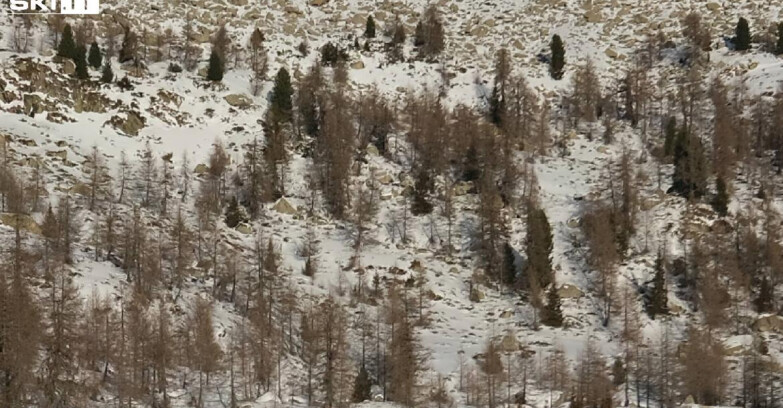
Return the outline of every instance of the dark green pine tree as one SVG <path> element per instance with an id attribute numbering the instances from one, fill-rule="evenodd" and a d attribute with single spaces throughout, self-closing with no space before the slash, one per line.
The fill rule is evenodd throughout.
<path id="1" fill-rule="evenodd" d="M 429 200 L 429 194 L 432 188 L 432 181 L 427 170 L 421 168 L 417 173 L 413 191 L 413 198 L 411 206 L 411 211 L 413 215 L 425 215 L 431 213 L 433 209 L 433 205 Z"/>
<path id="2" fill-rule="evenodd" d="M 663 257 L 661 253 L 659 252 L 655 262 L 655 273 L 652 284 L 653 284 L 649 297 L 647 311 L 649 316 L 653 319 L 659 315 L 667 315 L 669 311 L 668 308 L 668 298 L 665 280 L 665 271 Z"/>
<path id="3" fill-rule="evenodd" d="M 99 69 L 102 64 L 102 54 L 98 45 L 97 42 L 93 41 L 90 47 L 88 57 L 88 62 L 91 67 L 95 69 Z"/>
<path id="4" fill-rule="evenodd" d="M 489 114 L 491 122 L 499 126 L 501 125 L 504 109 L 504 102 L 500 96 L 500 92 L 498 86 L 494 85 L 492 92 L 489 102 Z"/>
<path id="5" fill-rule="evenodd" d="M 777 24 L 777 34 L 776 51 L 776 55 L 783 55 L 783 22 Z"/>
<path id="6" fill-rule="evenodd" d="M 234 228 L 238 226 L 244 220 L 237 200 L 235 196 L 230 199 L 227 207 L 225 217 L 225 221 L 226 225 L 230 228 Z"/>
<path id="7" fill-rule="evenodd" d="M 223 77 L 224 71 L 223 63 L 217 51 L 213 49 L 210 55 L 209 63 L 207 73 L 207 79 L 214 82 L 218 82 L 222 81 Z"/>
<path id="8" fill-rule="evenodd" d="M 765 275 L 760 282 L 759 292 L 757 298 L 753 302 L 757 312 L 760 313 L 768 313 L 774 311 L 774 287 L 770 283 L 767 277 Z"/>
<path id="9" fill-rule="evenodd" d="M 86 49 L 83 45 L 79 45 L 75 52 L 75 57 L 74 61 L 75 65 L 75 75 L 77 79 L 85 80 L 89 78 L 89 74 L 87 61 L 86 56 Z"/>
<path id="10" fill-rule="evenodd" d="M 543 311 L 542 312 L 541 320 L 543 324 L 552 327 L 562 327 L 563 321 L 561 299 L 553 282 L 547 293 L 547 302 Z"/>
<path id="11" fill-rule="evenodd" d="M 526 253 L 527 258 L 526 271 L 526 279 L 537 279 L 539 288 L 544 288 L 554 282 L 552 267 L 551 253 L 553 246 L 553 237 L 550 225 L 544 210 L 539 208 L 531 208 L 528 214 L 527 220 Z"/>
<path id="12" fill-rule="evenodd" d="M 71 28 L 70 24 L 66 24 L 63 29 L 61 40 L 58 46 L 57 56 L 66 58 L 75 59 L 76 55 L 76 50 L 77 46 L 74 40 L 72 28 Z"/>
<path id="13" fill-rule="evenodd" d="M 110 83 L 113 81 L 114 77 L 113 71 L 111 65 L 110 60 L 107 58 L 102 68 L 101 77 L 101 82 L 106 83 Z"/>
<path id="14" fill-rule="evenodd" d="M 375 38 L 376 34 L 376 27 L 374 19 L 372 15 L 370 15 L 367 20 L 364 35 L 367 38 Z"/>
<path id="15" fill-rule="evenodd" d="M 503 252 L 504 253 L 503 260 L 502 279 L 505 284 L 509 286 L 513 286 L 515 284 L 517 276 L 516 258 L 514 249 L 507 241 L 504 245 Z"/>
<path id="16" fill-rule="evenodd" d="M 354 403 L 360 403 L 371 399 L 371 390 L 372 384 L 370 379 L 369 374 L 364 365 L 362 365 L 355 379 L 353 391 L 352 399 Z"/>
<path id="17" fill-rule="evenodd" d="M 748 21 L 744 18 L 740 17 L 735 30 L 735 36 L 734 43 L 736 51 L 744 51 L 750 48 L 751 37 L 750 32 Z"/>
<path id="18" fill-rule="evenodd" d="M 563 43 L 559 35 L 555 34 L 552 38 L 550 46 L 551 51 L 550 72 L 553 79 L 560 80 L 563 76 L 563 72 L 565 64 L 565 52 Z"/>
<path id="19" fill-rule="evenodd" d="M 479 158 L 478 151 L 475 145 L 471 144 L 466 153 L 463 165 L 462 177 L 463 181 L 470 181 L 470 182 L 478 180 L 481 175 L 481 171 L 479 165 Z"/>
<path id="20" fill-rule="evenodd" d="M 271 108 L 274 114 L 283 121 L 289 121 L 292 116 L 292 101 L 293 89 L 290 76 L 288 72 L 285 68 L 280 68 L 275 78 L 274 85 L 271 96 Z"/>
<path id="21" fill-rule="evenodd" d="M 670 116 L 666 122 L 665 130 L 664 151 L 665 156 L 669 157 L 673 154 L 674 144 L 676 140 L 677 134 L 677 121 L 675 116 Z"/>
<path id="22" fill-rule="evenodd" d="M 716 194 L 711 203 L 714 210 L 722 217 L 727 216 L 728 206 L 729 200 L 730 200 L 726 184 L 722 177 L 718 176 L 716 182 Z"/>
<path id="23" fill-rule="evenodd" d="M 704 195 L 707 189 L 706 172 L 706 160 L 704 156 L 704 149 L 700 139 L 697 137 L 689 135 L 685 128 L 681 128 L 677 133 L 673 149 L 673 154 L 674 170 L 672 178 L 672 185 L 670 192 L 689 198 L 694 197 L 698 198 Z"/>

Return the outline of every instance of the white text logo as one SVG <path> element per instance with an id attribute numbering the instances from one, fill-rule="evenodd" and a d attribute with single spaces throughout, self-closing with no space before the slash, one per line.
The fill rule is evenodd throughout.
<path id="1" fill-rule="evenodd" d="M 99 0 L 10 0 L 10 7 L 12 12 L 16 14 L 40 14 L 44 13 L 53 14 L 99 14 Z"/>

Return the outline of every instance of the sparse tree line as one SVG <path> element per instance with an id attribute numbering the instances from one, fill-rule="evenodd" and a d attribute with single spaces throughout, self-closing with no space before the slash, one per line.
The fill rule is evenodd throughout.
<path id="1" fill-rule="evenodd" d="M 229 407 L 271 391 L 283 401 L 295 394 L 331 407 L 372 398 L 371 387 L 379 386 L 385 399 L 407 405 L 451 403 L 441 380 L 429 385 L 419 382 L 425 360 L 415 330 L 426 322 L 425 279 L 416 277 L 417 287 L 374 279 L 351 289 L 351 305 L 343 304 L 340 294 L 321 299 L 298 298 L 274 240 L 259 237 L 243 257 L 224 235 L 225 229 L 264 218 L 265 205 L 287 195 L 293 153 L 309 158 L 307 216 L 322 213 L 353 225 L 354 268 L 380 201 L 377 184 L 355 182 L 368 173 L 367 158 L 373 151 L 402 167 L 409 182 L 399 211 L 388 223 L 391 238 L 405 245 L 414 217 L 440 220 L 428 237 L 438 250 L 450 256 L 460 244 L 452 230 L 461 214 L 454 189 L 467 184 L 477 220 L 470 242 L 482 271 L 470 281 L 469 296 L 478 301 L 478 285 L 497 285 L 515 293 L 535 307 L 536 321 L 555 328 L 567 325 L 552 263 L 553 232 L 539 197 L 535 170 L 522 155 L 568 154 L 568 141 L 549 135 L 552 122 L 565 134 L 572 129 L 612 144 L 620 126 L 638 128 L 647 151 L 670 174 L 667 182 L 659 171 L 658 188 L 683 198 L 687 206 L 677 236 L 653 246 L 639 221 L 644 183 L 650 180 L 627 149 L 605 169 L 603 196 L 584 205 L 578 239 L 602 323 L 621 331 L 622 353 L 609 362 L 590 343 L 572 368 L 559 349 L 538 360 L 503 354 L 491 340 L 476 367 L 459 380 L 470 405 L 494 407 L 505 401 L 524 404 L 528 382 L 553 391 L 576 407 L 612 407 L 614 391 L 625 389 L 625 402 L 670 407 L 687 395 L 702 404 L 775 405 L 777 381 L 772 357 L 760 336 L 739 358 L 727 359 L 724 346 L 711 335 L 714 331 L 750 332 L 747 305 L 759 313 L 777 313 L 782 253 L 777 230 L 781 216 L 774 211 L 775 178 L 783 166 L 783 92 L 753 97 L 718 80 L 706 85 L 702 79 L 711 36 L 693 13 L 682 24 L 691 54 L 674 78 L 653 79 L 648 69 L 660 60 L 663 39 L 651 37 L 618 83 L 604 85 L 591 62 L 574 68 L 570 91 L 553 107 L 515 73 L 507 51 L 497 52 L 492 92 L 484 110 L 445 107 L 438 94 L 410 95 L 399 107 L 374 90 L 355 96 L 346 85 L 345 49 L 330 43 L 322 48 L 320 60 L 295 84 L 285 67 L 276 72 L 262 136 L 241 147 L 242 159 L 233 164 L 222 143 L 215 142 L 203 173 L 195 176 L 186 155 L 175 169 L 171 154 L 158 158 L 149 144 L 137 157 L 122 157 L 116 174 L 111 174 L 96 147 L 87 158 L 80 195 L 65 195 L 51 207 L 43 199 L 44 169 L 16 173 L 4 141 L 0 182 L 2 211 L 16 216 L 14 235 L 0 270 L 0 398 L 6 406 L 77 406 L 110 391 L 117 406 L 169 406 L 169 390 L 185 388 L 197 407 L 215 393 Z M 195 69 L 200 57 L 191 35 L 175 41 L 168 32 L 153 52 L 127 27 L 119 51 L 111 38 L 103 52 L 88 32 L 51 19 L 59 57 L 73 60 L 77 79 L 89 78 L 88 67 L 103 69 L 104 82 L 112 82 L 110 58 L 139 65 L 148 58 L 177 58 L 185 69 Z M 70 275 L 76 248 L 89 248 L 96 260 L 113 262 L 126 273 L 128 288 L 115 299 L 97 294 L 82 300 Z M 684 342 L 663 332 L 660 339 L 642 339 L 639 309 L 664 322 L 675 295 L 697 313 L 702 329 L 690 328 Z M 412 39 L 422 58 L 433 60 L 444 48 L 444 29 L 435 7 L 425 11 Z M 220 82 L 226 69 L 243 59 L 224 26 L 214 35 L 206 78 Z M 618 283 L 618 267 L 625 259 L 658 246 L 649 282 L 633 282 L 633 291 Z M 263 34 L 257 29 L 250 38 L 248 61 L 258 90 L 268 72 Z M 214 301 L 230 303 L 239 315 L 223 346 L 217 342 L 213 319 Z M 750 204 L 730 206 L 739 168 L 747 173 L 763 212 Z M 318 274 L 317 238 L 313 231 L 302 245 L 303 275 Z M 565 45 L 557 35 L 551 41 L 550 73 L 559 80 L 566 70 Z M 399 21 L 386 29 L 388 54 L 400 59 L 407 34 Z M 213 285 L 206 299 L 196 295 L 181 308 L 191 279 L 205 273 Z M 304 362 L 306 375 L 287 385 L 281 373 L 291 355 Z M 737 51 L 747 50 L 754 41 L 743 18 L 732 41 Z M 40 235 L 29 235 L 22 229 L 23 218 L 34 212 L 44 213 Z M 715 231 L 699 231 L 700 202 L 712 206 Z M 524 243 L 511 242 L 515 218 L 524 219 Z M 369 18 L 364 34 L 369 48 L 378 28 Z M 360 335 L 361 358 L 355 357 L 348 335 Z M 76 225 L 91 216 L 93 229 L 86 237 Z M 666 253 L 679 244 L 681 257 Z M 729 376 L 730 363 L 741 376 Z M 352 317 L 354 305 L 365 311 Z"/>

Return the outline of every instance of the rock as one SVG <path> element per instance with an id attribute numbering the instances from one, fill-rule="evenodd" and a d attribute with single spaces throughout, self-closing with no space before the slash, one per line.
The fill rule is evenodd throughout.
<path id="1" fill-rule="evenodd" d="M 23 214 L 11 213 L 0 214 L 0 222 L 12 228 L 18 228 L 24 231 L 35 234 L 41 234 L 41 228 L 31 216 Z"/>
<path id="2" fill-rule="evenodd" d="M 241 224 L 236 227 L 236 231 L 245 235 L 247 235 L 252 234 L 253 230 L 251 226 L 248 224 L 245 223 Z"/>
<path id="3" fill-rule="evenodd" d="M 478 302 L 482 301 L 485 297 L 485 294 L 480 290 L 474 287 L 470 295 L 470 301 L 474 302 Z"/>
<path id="4" fill-rule="evenodd" d="M 69 190 L 69 192 L 77 194 L 84 196 L 89 196 L 91 191 L 90 186 L 84 183 L 75 183 Z"/>
<path id="5" fill-rule="evenodd" d="M 514 316 L 514 312 L 511 310 L 505 310 L 501 312 L 499 316 L 501 318 L 511 318 Z"/>
<path id="6" fill-rule="evenodd" d="M 710 11 L 712 12 L 716 12 L 720 10 L 721 6 L 719 3 L 715 2 L 710 2 L 706 4 L 706 8 Z"/>
<path id="7" fill-rule="evenodd" d="M 316 6 L 316 7 L 324 5 L 328 3 L 330 1 L 328 0 L 311 0 L 310 3 L 311 6 Z"/>
<path id="8" fill-rule="evenodd" d="M 685 399 L 683 403 L 684 404 L 688 405 L 692 405 L 695 404 L 695 400 L 693 396 L 692 395 L 688 395 Z"/>
<path id="9" fill-rule="evenodd" d="M 230 105 L 234 107 L 243 108 L 247 108 L 252 105 L 253 101 L 250 97 L 244 94 L 231 94 L 224 97 L 224 100 Z"/>
<path id="10" fill-rule="evenodd" d="M 286 200 L 283 196 L 275 203 L 272 209 L 279 213 L 284 214 L 295 215 L 298 213 L 296 208 Z"/>
<path id="11" fill-rule="evenodd" d="M 61 150 L 57 151 L 47 151 L 45 156 L 49 157 L 58 158 L 62 160 L 66 160 L 67 158 L 67 150 Z"/>
<path id="12" fill-rule="evenodd" d="M 87 112 L 103 113 L 106 112 L 106 107 L 110 104 L 110 100 L 102 94 L 98 92 L 82 92 L 74 92 L 74 109 L 76 113 Z"/>
<path id="13" fill-rule="evenodd" d="M 41 113 L 44 111 L 44 107 L 42 98 L 38 95 L 34 94 L 26 94 L 23 96 L 24 110 L 25 115 L 32 115 Z"/>
<path id="14" fill-rule="evenodd" d="M 426 269 L 422 264 L 420 260 L 416 259 L 411 262 L 410 269 L 416 272 L 424 272 Z"/>
<path id="15" fill-rule="evenodd" d="M 473 189 L 473 183 L 469 181 L 463 181 L 456 183 L 453 188 L 453 192 L 455 196 L 463 196 L 470 193 Z"/>
<path id="16" fill-rule="evenodd" d="M 612 48 L 607 48 L 605 51 L 605 55 L 613 59 L 616 59 L 619 55 L 616 50 L 615 50 Z"/>
<path id="17" fill-rule="evenodd" d="M 513 352 L 517 351 L 521 349 L 521 344 L 513 333 L 507 333 L 502 339 L 500 343 L 500 349 L 504 352 Z"/>
<path id="18" fill-rule="evenodd" d="M 568 220 L 566 224 L 569 228 L 578 228 L 580 223 L 578 218 L 572 218 Z"/>
<path id="19" fill-rule="evenodd" d="M 374 156 L 379 156 L 380 154 L 378 148 L 373 144 L 369 144 L 366 149 L 367 153 Z"/>
<path id="20" fill-rule="evenodd" d="M 350 64 L 350 67 L 357 70 L 366 68 L 365 67 L 365 65 L 363 61 L 361 59 Z"/>
<path id="21" fill-rule="evenodd" d="M 765 315 L 758 318 L 753 324 L 754 330 L 761 332 L 771 332 L 769 331 L 779 332 L 783 331 L 783 320 L 780 316 L 774 315 Z"/>
<path id="22" fill-rule="evenodd" d="M 130 110 L 127 114 L 126 119 L 120 123 L 119 128 L 121 130 L 128 135 L 137 136 L 140 130 L 145 126 L 145 122 L 143 117 L 139 114 Z"/>
<path id="23" fill-rule="evenodd" d="M 199 175 L 203 174 L 207 172 L 209 168 L 208 167 L 206 164 L 201 163 L 196 166 L 193 171 L 195 174 Z"/>
<path id="24" fill-rule="evenodd" d="M 300 15 L 303 14 L 301 10 L 299 10 L 296 6 L 292 5 L 286 5 L 284 9 L 284 11 L 288 14 Z"/>
<path id="25" fill-rule="evenodd" d="M 575 286 L 568 284 L 564 284 L 556 291 L 561 299 L 576 299 L 580 298 L 585 295 L 580 289 Z"/>
<path id="26" fill-rule="evenodd" d="M 375 178 L 380 183 L 384 185 L 388 185 L 392 183 L 393 181 L 393 177 L 387 173 L 385 173 Z"/>
<path id="27" fill-rule="evenodd" d="M 63 73 L 70 76 L 75 74 L 75 63 L 70 59 L 65 59 L 63 62 Z"/>
<path id="28" fill-rule="evenodd" d="M 603 16 L 600 11 L 601 10 L 596 9 L 592 9 L 592 10 L 587 11 L 584 15 L 585 20 L 590 23 L 599 23 L 603 21 Z"/>

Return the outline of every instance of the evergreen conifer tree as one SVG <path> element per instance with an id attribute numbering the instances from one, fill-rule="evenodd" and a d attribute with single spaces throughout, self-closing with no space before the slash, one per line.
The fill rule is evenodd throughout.
<path id="1" fill-rule="evenodd" d="M 735 30 L 735 36 L 734 43 L 736 51 L 744 51 L 750 48 L 751 35 L 750 34 L 749 25 L 746 19 L 742 17 L 740 17 Z"/>
<path id="2" fill-rule="evenodd" d="M 759 292 L 757 298 L 753 302 L 757 312 L 760 313 L 768 313 L 774 311 L 774 307 L 773 303 L 774 297 L 774 288 L 765 275 L 761 281 L 759 288 Z"/>
<path id="3" fill-rule="evenodd" d="M 777 24 L 777 34 L 776 51 L 776 55 L 783 55 L 783 22 Z"/>
<path id="4" fill-rule="evenodd" d="M 553 238 L 551 228 L 544 210 L 539 208 L 531 208 L 528 214 L 528 222 L 526 239 L 527 243 L 526 256 L 527 254 L 526 275 L 526 279 L 536 279 L 538 283 L 538 288 L 544 288 L 554 281 L 552 267 L 551 253 L 553 245 Z"/>
<path id="5" fill-rule="evenodd" d="M 423 169 L 418 171 L 413 191 L 413 198 L 411 211 L 413 215 L 422 215 L 431 213 L 433 209 L 433 205 L 429 201 L 428 197 L 432 184 L 429 174 L 426 170 Z"/>
<path id="6" fill-rule="evenodd" d="M 370 400 L 371 396 L 371 390 L 372 384 L 369 377 L 369 374 L 364 365 L 362 365 L 355 379 L 352 398 L 354 403 L 359 403 Z"/>
<path id="7" fill-rule="evenodd" d="M 668 309 L 667 292 L 665 280 L 665 270 L 663 262 L 663 257 L 661 253 L 659 253 L 656 259 L 655 266 L 655 274 L 653 278 L 653 286 L 650 293 L 647 311 L 649 315 L 652 319 L 659 315 L 664 315 L 668 314 Z"/>
<path id="8" fill-rule="evenodd" d="M 364 35 L 367 38 L 375 38 L 376 34 L 376 27 L 374 19 L 372 15 L 370 15 L 367 20 Z"/>
<path id="9" fill-rule="evenodd" d="M 561 299 L 553 282 L 547 293 L 547 302 L 542 314 L 542 323 L 551 327 L 562 327 L 563 321 Z"/>
<path id="10" fill-rule="evenodd" d="M 101 77 L 101 82 L 106 83 L 110 83 L 113 81 L 114 77 L 113 71 L 111 65 L 110 60 L 107 58 L 102 68 Z"/>
<path id="11" fill-rule="evenodd" d="M 88 58 L 88 62 L 91 67 L 95 69 L 99 69 L 102 64 L 102 55 L 99 47 L 97 42 L 93 41 L 90 47 Z"/>
<path id="12" fill-rule="evenodd" d="M 507 242 L 504 244 L 503 255 L 503 262 L 502 279 L 504 283 L 510 286 L 514 284 L 516 280 L 517 271 L 516 266 L 516 257 L 514 252 L 514 248 Z"/>
<path id="13" fill-rule="evenodd" d="M 241 211 L 237 200 L 234 195 L 229 201 L 226 211 L 225 221 L 227 226 L 230 228 L 234 228 L 240 224 L 243 220 L 242 212 Z"/>
<path id="14" fill-rule="evenodd" d="M 271 97 L 271 108 L 274 114 L 282 121 L 288 121 L 291 119 L 292 111 L 292 101 L 293 89 L 290 76 L 288 72 L 285 68 L 280 68 L 275 78 L 274 85 Z"/>
<path id="15" fill-rule="evenodd" d="M 76 49 L 74 61 L 75 65 L 75 76 L 79 79 L 84 80 L 89 78 L 88 66 L 86 56 L 86 48 L 80 44 Z"/>
<path id="16" fill-rule="evenodd" d="M 66 24 L 63 29 L 62 36 L 60 42 L 58 46 L 58 50 L 57 55 L 61 57 L 73 59 L 76 57 L 76 50 L 77 46 L 74 40 L 72 28 L 71 28 L 70 24 Z"/>
<path id="17" fill-rule="evenodd" d="M 565 52 L 563 42 L 559 35 L 555 34 L 552 38 L 550 46 L 551 52 L 550 71 L 552 78 L 558 80 L 562 79 L 565 62 Z"/>
<path id="18" fill-rule="evenodd" d="M 711 204 L 713 208 L 721 217 L 726 216 L 728 210 L 729 196 L 726 184 L 722 177 L 718 175 L 716 182 L 716 195 L 713 199 Z"/>
<path id="19" fill-rule="evenodd" d="M 223 64 L 217 51 L 213 49 L 210 55 L 209 63 L 207 73 L 207 79 L 211 81 L 218 82 L 222 81 L 224 72 Z"/>

